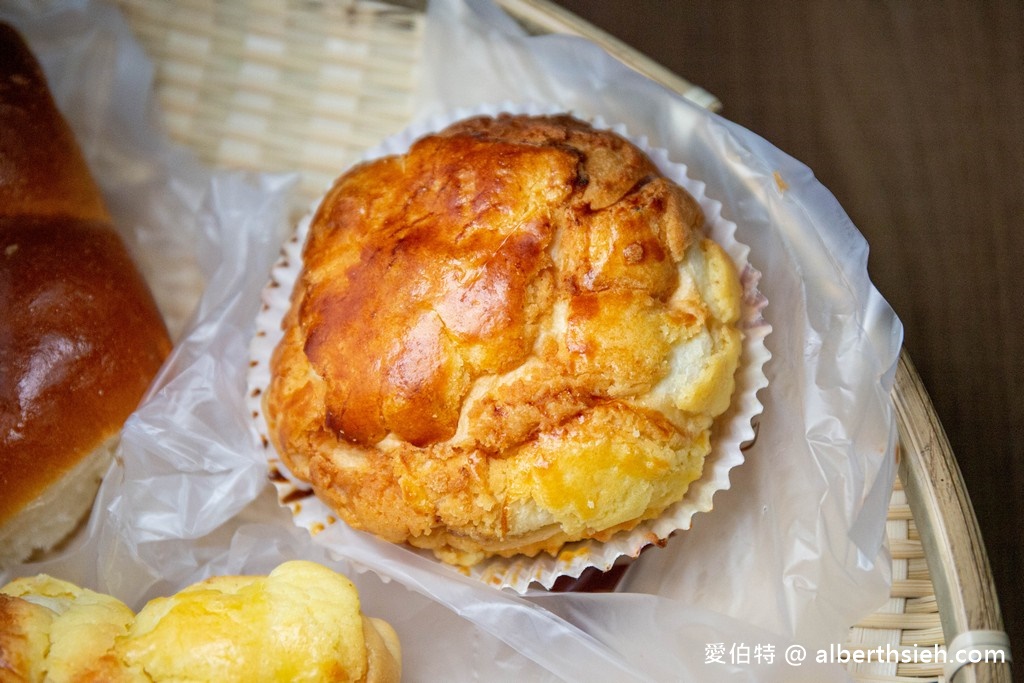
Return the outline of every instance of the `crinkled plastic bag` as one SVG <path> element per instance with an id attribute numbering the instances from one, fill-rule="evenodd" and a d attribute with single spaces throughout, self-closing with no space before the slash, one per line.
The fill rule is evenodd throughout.
<path id="1" fill-rule="evenodd" d="M 134 606 L 213 574 L 266 572 L 283 560 L 300 557 L 323 562 L 351 576 L 361 591 L 365 612 L 393 622 L 403 643 L 406 680 L 595 680 L 822 681 L 847 679 L 842 665 L 814 663 L 814 650 L 845 642 L 848 626 L 878 607 L 888 595 L 889 557 L 884 543 L 886 511 L 894 473 L 895 420 L 889 398 L 901 341 L 902 326 L 867 278 L 867 245 L 835 200 L 807 168 L 754 135 L 625 68 L 595 45 L 568 36 L 530 36 L 486 0 L 436 0 L 429 9 L 416 111 L 420 117 L 482 103 L 537 102 L 620 123 L 684 163 L 723 205 L 762 276 L 771 353 L 758 435 L 710 513 L 696 515 L 691 529 L 642 555 L 614 594 L 510 594 L 460 576 L 415 553 L 336 524 L 318 537 L 345 552 L 333 553 L 298 529 L 278 505 L 244 407 L 247 350 L 262 286 L 289 226 L 290 176 L 250 175 L 206 169 L 165 139 L 154 122 L 151 69 L 116 9 L 83 1 L 0 10 L 22 30 L 44 64 L 53 88 L 179 341 L 142 405 L 125 426 L 118 457 L 106 478 L 88 524 L 67 548 L 47 560 L 19 567 L 0 579 L 44 571 L 118 596 Z M 811 658 L 798 666 L 784 657 L 794 646 L 808 649 Z"/>

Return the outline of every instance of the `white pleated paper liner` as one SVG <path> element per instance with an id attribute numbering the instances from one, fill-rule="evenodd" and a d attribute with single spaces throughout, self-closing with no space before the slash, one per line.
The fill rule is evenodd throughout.
<path id="1" fill-rule="evenodd" d="M 764 342 L 771 329 L 761 315 L 767 301 L 758 289 L 760 274 L 748 261 L 749 248 L 736 240 L 736 225 L 722 216 L 722 204 L 706 195 L 704 183 L 689 177 L 685 165 L 671 161 L 665 150 L 652 148 L 645 138 L 633 138 L 622 125 L 606 125 L 601 119 L 590 119 L 592 125 L 619 133 L 645 151 L 661 172 L 687 190 L 704 210 L 707 235 L 720 244 L 738 267 L 743 289 L 742 311 L 739 325 L 743 333 L 741 358 L 730 408 L 717 419 L 712 433 L 712 448 L 705 460 L 702 477 L 690 485 L 684 497 L 658 517 L 604 541 L 587 540 L 568 544 L 555 556 L 543 553 L 535 557 L 490 558 L 468 569 L 470 575 L 486 583 L 522 593 L 538 585 L 550 589 L 559 577 L 577 578 L 590 567 L 606 572 L 618 561 L 637 557 L 645 547 L 664 541 L 676 531 L 688 529 L 695 513 L 711 511 L 715 492 L 730 488 L 729 472 L 744 461 L 744 446 L 755 438 L 755 421 L 763 409 L 756 393 L 768 384 L 763 368 L 770 356 Z M 293 477 L 268 442 L 260 397 L 269 383 L 269 360 L 282 335 L 280 322 L 289 308 L 291 291 L 302 266 L 302 249 L 316 206 L 298 224 L 295 235 L 285 244 L 263 295 L 263 305 L 256 321 L 256 332 L 250 348 L 248 402 L 260 444 L 265 450 L 280 503 L 290 508 L 295 523 L 316 537 L 325 527 L 340 522 L 336 513 L 314 495 L 309 485 Z M 537 106 L 503 105 L 462 109 L 425 120 L 388 139 L 366 153 L 364 159 L 404 153 L 416 139 L 470 116 L 505 113 L 542 115 L 566 112 Z M 465 572 L 465 568 L 451 567 L 453 572 Z M 432 552 L 418 551 L 434 560 Z"/>

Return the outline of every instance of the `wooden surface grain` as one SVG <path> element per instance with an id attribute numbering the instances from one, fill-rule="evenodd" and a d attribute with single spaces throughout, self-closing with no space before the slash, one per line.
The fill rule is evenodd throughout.
<path id="1" fill-rule="evenodd" d="M 1024 3 L 1008 0 L 911 3 L 898 1 L 722 0 L 604 2 L 556 0 L 560 4 L 718 96 L 724 116 L 756 132 L 807 165 L 835 195 L 869 242 L 871 278 L 905 324 L 905 345 L 925 385 L 955 453 L 987 547 L 1006 626 L 1019 659 L 1024 659 L 1024 554 L 1024 325 L 1020 308 L 1024 294 Z"/>

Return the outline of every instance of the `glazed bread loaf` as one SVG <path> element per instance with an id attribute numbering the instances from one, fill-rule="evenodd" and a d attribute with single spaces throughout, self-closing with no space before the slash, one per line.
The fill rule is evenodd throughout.
<path id="1" fill-rule="evenodd" d="M 357 588 L 345 577 L 321 565 L 303 560 L 283 563 L 266 577 L 218 576 L 189 587 L 171 596 L 152 600 L 136 615 L 118 600 L 45 575 L 15 580 L 0 590 L 0 681 L 72 681 L 137 682 L 184 681 L 223 683 L 259 681 L 303 682 L 334 681 L 397 682 L 402 671 L 398 636 L 387 622 L 362 615 Z"/>
<path id="2" fill-rule="evenodd" d="M 690 483 L 700 477 L 714 419 L 729 407 L 741 346 L 739 277 L 725 250 L 704 235 L 701 206 L 625 138 L 568 116 L 504 116 L 467 119 L 415 142 L 407 153 L 360 164 L 339 178 L 312 217 L 282 338 L 271 359 L 271 380 L 262 402 L 269 440 L 285 464 L 351 525 L 388 539 L 430 549 L 447 562 L 469 566 L 491 555 L 555 553 L 567 542 L 607 537 L 658 515 L 683 497 Z"/>
<path id="3" fill-rule="evenodd" d="M 0 520 L 0 568 L 25 559 L 33 550 L 47 548 L 67 535 L 90 507 L 119 430 L 140 399 L 170 349 L 168 334 L 151 294 L 115 230 L 72 133 L 55 106 L 38 63 L 14 28 L 0 23 L 0 303 Z"/>

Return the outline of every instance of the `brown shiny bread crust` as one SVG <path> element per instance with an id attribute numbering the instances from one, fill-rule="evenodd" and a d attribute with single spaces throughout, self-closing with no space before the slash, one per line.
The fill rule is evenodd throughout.
<path id="1" fill-rule="evenodd" d="M 694 198 L 661 174 L 647 156 L 622 137 L 568 116 L 507 116 L 471 118 L 415 142 L 408 153 L 361 164 L 338 179 L 314 215 L 303 251 L 303 267 L 271 366 L 272 379 L 264 402 L 270 440 L 290 469 L 351 524 L 389 539 L 429 548 L 447 561 L 469 565 L 486 556 L 557 551 L 565 542 L 607 536 L 663 512 L 700 474 L 712 419 L 727 408 L 739 351 L 737 274 L 727 255 L 703 235 L 703 215 Z"/>
<path id="2" fill-rule="evenodd" d="M 40 67 L 14 28 L 0 23 L 0 303 L 0 491 L 0 524 L 11 518 L 119 429 L 136 406 L 171 347 L 166 328 L 151 294 L 114 227 L 70 129 L 55 106 Z"/>

